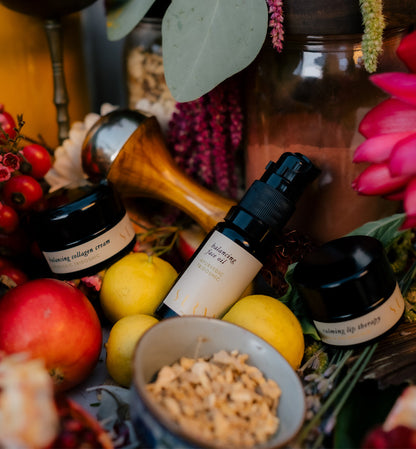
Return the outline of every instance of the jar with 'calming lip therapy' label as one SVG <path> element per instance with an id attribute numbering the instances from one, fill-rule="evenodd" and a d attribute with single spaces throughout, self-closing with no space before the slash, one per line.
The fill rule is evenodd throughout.
<path id="1" fill-rule="evenodd" d="M 95 274 L 113 263 L 132 250 L 135 243 L 135 233 L 129 217 L 119 195 L 108 181 L 103 181 L 98 184 L 85 186 L 72 189 L 61 189 L 48 195 L 45 209 L 32 215 L 30 222 L 32 232 L 53 274 L 57 277 L 63 279 L 74 279 Z"/>
<path id="2" fill-rule="evenodd" d="M 403 315 L 405 304 L 395 276 L 381 242 L 373 237 L 358 235 L 344 237 L 328 242 L 306 256 L 296 266 L 294 272 L 294 280 L 305 303 L 312 319 L 323 342 L 336 346 L 351 346 L 367 342 L 381 336 L 395 326 Z"/>

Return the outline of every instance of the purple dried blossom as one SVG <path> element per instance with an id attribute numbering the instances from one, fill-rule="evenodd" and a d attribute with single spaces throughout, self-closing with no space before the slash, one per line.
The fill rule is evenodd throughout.
<path id="1" fill-rule="evenodd" d="M 243 114 L 241 104 L 241 100 L 238 87 L 236 83 L 229 83 L 228 98 L 228 102 L 229 118 L 230 122 L 229 125 L 230 139 L 232 148 L 232 152 L 235 153 L 240 147 L 242 142 L 243 120 Z"/>
<path id="2" fill-rule="evenodd" d="M 192 134 L 191 136 L 192 113 L 193 109 L 191 104 L 187 103 L 177 103 L 177 112 L 174 113 L 170 122 L 168 141 L 172 147 L 175 154 L 175 160 L 179 166 L 183 167 L 192 150 Z"/>
<path id="3" fill-rule="evenodd" d="M 195 130 L 195 139 L 197 143 L 195 154 L 195 158 L 198 165 L 194 172 L 198 174 L 203 183 L 208 187 L 213 187 L 215 179 L 212 160 L 211 141 L 211 132 L 209 128 L 209 121 L 207 104 L 208 96 L 202 96 L 197 101 L 196 108 L 198 112 L 195 116 L 194 128 Z"/>
<path id="4" fill-rule="evenodd" d="M 168 135 L 168 141 L 176 162 L 187 173 L 206 187 L 215 189 L 232 197 L 237 197 L 236 151 L 241 147 L 243 118 L 239 88 L 234 79 L 230 79 L 218 86 L 207 94 L 194 101 L 186 103 L 179 103 L 170 123 Z"/>
<path id="5" fill-rule="evenodd" d="M 224 87 L 222 84 L 208 94 L 210 101 L 208 108 L 210 115 L 210 124 L 212 131 L 212 136 L 211 140 L 212 146 L 212 156 L 215 162 L 215 169 L 216 183 L 220 191 L 227 192 L 229 188 L 229 177 L 227 151 L 227 132 L 225 128 L 226 124 L 225 120 L 226 114 Z"/>
<path id="6" fill-rule="evenodd" d="M 268 7 L 269 13 L 269 21 L 270 35 L 272 39 L 272 44 L 275 49 L 279 52 L 281 52 L 283 48 L 284 33 L 283 22 L 283 11 L 282 0 L 267 0 Z"/>

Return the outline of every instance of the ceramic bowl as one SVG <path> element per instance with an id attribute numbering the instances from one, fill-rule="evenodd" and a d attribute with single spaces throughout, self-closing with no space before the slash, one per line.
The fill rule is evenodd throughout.
<path id="1" fill-rule="evenodd" d="M 304 391 L 299 377 L 286 360 L 270 345 L 262 339 L 241 327 L 218 319 L 191 316 L 165 319 L 149 329 L 142 337 L 135 349 L 133 371 L 132 394 L 130 408 L 132 422 L 139 439 L 145 448 L 206 448 L 210 446 L 191 438 L 181 431 L 175 423 L 162 415 L 146 391 L 145 385 L 152 381 L 160 368 L 166 365 L 171 365 L 185 355 L 190 358 L 209 356 L 220 350 L 232 351 L 236 350 L 249 356 L 247 363 L 260 369 L 265 377 L 275 380 L 283 391 L 277 412 L 280 421 L 279 429 L 267 442 L 258 447 L 264 449 L 281 447 L 286 444 L 297 434 L 304 420 L 305 410 L 305 400 Z"/>

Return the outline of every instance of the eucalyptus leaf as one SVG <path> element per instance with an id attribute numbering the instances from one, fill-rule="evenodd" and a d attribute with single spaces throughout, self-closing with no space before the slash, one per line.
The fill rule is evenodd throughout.
<path id="1" fill-rule="evenodd" d="M 242 70 L 250 64 L 260 51 L 266 36 L 268 25 L 268 14 L 266 0 L 174 0 L 167 10 L 163 18 L 162 26 L 163 58 L 166 82 L 174 98 L 179 102 L 191 101 L 202 96 L 226 79 Z"/>
<path id="2" fill-rule="evenodd" d="M 404 231 L 398 230 L 404 219 L 406 214 L 400 213 L 376 221 L 372 221 L 367 223 L 348 234 L 349 235 L 365 235 L 370 236 L 376 238 L 386 247 L 392 243 L 395 239 L 401 235 Z"/>
<path id="3" fill-rule="evenodd" d="M 137 24 L 139 23 L 156 0 L 107 0 L 106 6 L 107 38 L 111 41 L 116 41 L 123 38 L 134 29 Z"/>

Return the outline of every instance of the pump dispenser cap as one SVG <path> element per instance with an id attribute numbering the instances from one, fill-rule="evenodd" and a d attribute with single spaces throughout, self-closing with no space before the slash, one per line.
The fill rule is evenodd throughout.
<path id="1" fill-rule="evenodd" d="M 308 158 L 299 153 L 293 153 L 287 152 L 282 155 L 277 162 L 270 161 L 266 168 L 265 172 L 260 179 L 254 182 L 240 201 L 236 209 L 241 208 L 254 217 L 269 226 L 273 232 L 279 232 L 289 219 L 295 208 L 295 203 L 306 187 L 311 182 L 317 177 L 320 171 L 312 163 Z M 233 207 L 226 218 L 232 217 L 236 212 Z"/>
<path id="2" fill-rule="evenodd" d="M 285 197 L 293 202 L 297 201 L 309 183 L 313 181 L 320 172 L 311 162 L 307 157 L 300 153 L 291 153 L 287 152 L 282 155 L 277 162 L 270 161 L 266 167 L 266 169 L 259 182 L 262 182 L 281 192 Z"/>

